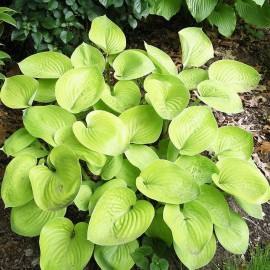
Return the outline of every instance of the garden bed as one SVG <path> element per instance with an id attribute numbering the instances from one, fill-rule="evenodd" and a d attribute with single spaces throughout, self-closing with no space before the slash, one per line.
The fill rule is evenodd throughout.
<path id="1" fill-rule="evenodd" d="M 260 85 L 256 90 L 251 93 L 245 93 L 240 96 L 244 104 L 245 111 L 239 114 L 229 115 L 219 112 L 214 112 L 220 126 L 235 125 L 243 128 L 253 133 L 255 142 L 255 150 L 253 156 L 254 161 L 269 180 L 270 178 L 270 124 L 267 118 L 270 114 L 270 51 L 269 46 L 270 40 L 270 36 L 267 32 L 263 40 L 254 40 L 246 34 L 240 26 L 240 27 L 231 39 L 226 39 L 219 36 L 216 31 L 208 29 L 207 33 L 213 43 L 215 50 L 215 60 L 223 58 L 235 59 L 254 66 L 262 76 L 262 80 Z M 1 200 L 0 205 L 0 270 L 19 269 L 39 269 L 38 262 L 39 256 L 38 239 L 21 237 L 11 232 L 9 220 L 9 209 L 5 209 Z M 177 17 L 169 23 L 159 20 L 152 19 L 152 21 L 143 24 L 137 29 L 127 34 L 128 46 L 142 48 L 143 46 L 143 40 L 150 44 L 160 48 L 169 54 L 178 65 L 180 65 L 179 39 L 177 33 L 183 26 L 179 23 L 181 18 Z M 258 244 L 263 245 L 270 242 L 270 205 L 265 203 L 264 208 L 265 216 L 264 220 L 259 221 L 246 216 L 247 221 L 250 231 L 250 246 L 252 247 Z M 2 145 L 4 139 L 21 126 L 21 116 L 19 111 L 10 110 L 0 104 L 0 144 Z M 230 255 L 220 246 L 212 263 L 203 269 L 222 269 L 222 264 Z M 1 151 L 0 156 L 0 177 L 3 177 L 5 166 L 9 161 Z M 181 269 L 180 264 L 176 265 L 176 259 L 171 264 L 171 269 Z M 85 269 L 95 269 L 95 267 L 89 265 Z M 74 215 L 71 209 L 67 215 Z M 237 206 L 232 201 L 231 203 L 233 208 Z M 246 257 L 241 259 L 248 259 L 248 252 Z M 80 219 L 80 216 L 75 219 Z"/>

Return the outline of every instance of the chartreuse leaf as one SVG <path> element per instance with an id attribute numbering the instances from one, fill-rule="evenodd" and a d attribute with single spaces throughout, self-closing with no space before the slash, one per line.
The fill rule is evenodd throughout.
<path id="1" fill-rule="evenodd" d="M 136 83 L 132 81 L 119 81 L 114 85 L 112 93 L 110 88 L 107 84 L 104 88 L 101 99 L 108 106 L 115 111 L 119 113 L 121 113 L 128 109 L 137 105 L 139 105 L 141 97 L 140 89 Z"/>
<path id="2" fill-rule="evenodd" d="M 16 157 L 20 155 L 26 155 L 31 156 L 29 155 L 36 157 L 36 158 L 40 158 L 44 157 L 48 155 L 48 151 L 44 146 L 44 145 L 37 140 L 34 141 L 34 142 L 27 147 L 16 153 L 12 156 Z"/>
<path id="3" fill-rule="evenodd" d="M 176 160 L 179 155 L 179 150 L 174 146 L 170 140 L 169 141 L 167 149 L 167 156 L 166 156 L 168 160 L 173 162 L 176 161 Z"/>
<path id="4" fill-rule="evenodd" d="M 196 89 L 199 83 L 203 81 L 208 79 L 208 73 L 206 70 L 199 68 L 189 68 L 191 69 L 186 69 L 181 71 L 178 75 L 178 77 L 184 84 L 187 89 L 190 90 Z"/>
<path id="5" fill-rule="evenodd" d="M 208 18 L 208 21 L 213 25 L 217 26 L 218 28 L 219 33 L 226 37 L 230 37 L 234 31 L 236 26 L 236 17 L 235 13 L 234 8 L 227 4 L 219 4 L 215 9 Z"/>
<path id="6" fill-rule="evenodd" d="M 152 62 L 144 52 L 139 50 L 134 49 L 130 49 L 123 52 L 116 57 L 113 63 L 113 69 L 115 70 L 114 77 L 119 80 L 130 80 L 137 79 L 141 77 L 145 76 L 152 72 L 155 68 L 154 64 Z"/>
<path id="7" fill-rule="evenodd" d="M 197 22 L 200 22 L 207 18 L 212 12 L 217 4 L 218 2 L 218 0 L 186 0 L 187 5 L 190 12 Z"/>
<path id="8" fill-rule="evenodd" d="M 150 7 L 150 14 L 160 15 L 161 16 L 168 20 L 178 12 L 181 6 L 182 2 L 182 0 L 177 1 L 171 0 L 151 0 L 149 1 Z"/>
<path id="9" fill-rule="evenodd" d="M 86 118 L 87 127 L 85 127 L 84 123 L 77 121 L 73 126 L 73 131 L 76 137 L 79 141 L 83 145 L 93 151 L 107 155 L 116 156 L 124 152 L 127 145 L 129 143 L 128 138 L 128 132 L 123 121 L 116 116 L 110 113 L 105 111 L 97 110 L 89 113 Z"/>
<path id="10" fill-rule="evenodd" d="M 210 148 L 214 151 L 216 156 L 220 159 L 229 158 L 238 158 L 242 159 L 249 160 L 253 151 L 253 147 L 254 145 L 253 141 L 253 137 L 251 133 L 245 130 L 235 126 L 225 126 L 218 129 L 217 135 L 216 139 L 213 144 Z"/>
<path id="11" fill-rule="evenodd" d="M 180 154 L 185 155 L 195 155 L 202 152 L 207 149 L 210 144 L 214 141 L 217 133 L 218 128 L 217 123 L 211 109 L 205 106 L 193 106 L 183 110 L 179 115 L 172 120 L 169 126 L 169 136 L 172 142 L 176 148 L 180 150 Z"/>
<path id="12" fill-rule="evenodd" d="M 265 194 L 269 188 L 268 182 L 261 172 L 255 166 L 244 160 L 233 158 L 229 158 L 221 160 L 216 164 L 219 170 L 219 174 L 215 174 L 212 176 L 213 180 L 217 186 L 226 192 L 246 201 L 252 204 L 260 204 L 266 202 L 265 198 Z"/>
<path id="13" fill-rule="evenodd" d="M 169 74 L 176 75 L 177 73 L 177 68 L 170 56 L 163 51 L 156 47 L 148 44 L 145 41 L 144 44 L 146 50 L 149 57 L 152 61 L 156 67 L 156 71 L 159 73 L 164 74 Z"/>
<path id="14" fill-rule="evenodd" d="M 4 176 L 1 187 L 1 197 L 4 202 L 5 207 L 15 207 L 23 205 L 32 200 L 33 196 L 29 177 L 29 173 L 30 169 L 34 167 L 37 161 L 35 157 L 31 156 L 22 155 L 17 157 L 10 161 L 6 168 Z"/>
<path id="15" fill-rule="evenodd" d="M 261 219 L 262 220 L 264 215 L 262 207 L 260 204 L 251 204 L 248 202 L 244 200 L 237 198 L 235 198 L 235 199 L 237 203 L 248 215 L 257 219 Z"/>
<path id="16" fill-rule="evenodd" d="M 97 68 L 84 67 L 82 68 L 76 68 L 69 71 L 59 78 L 56 84 L 55 91 L 56 99 L 59 105 L 65 109 L 73 113 L 78 113 L 86 110 L 91 106 L 95 104 L 100 98 L 105 85 L 103 77 L 101 73 Z"/>
<path id="17" fill-rule="evenodd" d="M 261 78 L 260 74 L 252 67 L 248 65 L 234 60 L 230 60 L 226 59 L 227 60 L 221 60 L 217 61 L 210 65 L 208 72 L 209 72 L 209 78 L 212 80 L 216 80 L 226 84 L 230 88 L 236 92 L 244 92 L 249 91 L 253 89 L 258 85 Z"/>
<path id="18" fill-rule="evenodd" d="M 89 34 L 89 39 L 99 47 L 107 54 L 116 54 L 121 52 L 125 49 L 126 45 L 126 39 L 124 34 L 120 28 L 105 15 L 101 16 L 94 19 L 91 24 L 91 28 Z"/>
<path id="19" fill-rule="evenodd" d="M 106 156 L 102 154 L 98 153 L 87 148 L 80 143 L 75 136 L 72 130 L 72 127 L 63 127 L 56 132 L 54 138 L 56 145 L 65 145 L 71 148 L 73 152 L 77 155 L 79 159 L 81 159 L 85 161 L 93 166 L 101 168 L 105 165 L 106 160 Z"/>
<path id="20" fill-rule="evenodd" d="M 213 234 L 211 238 L 199 254 L 194 254 L 190 252 L 188 252 L 184 246 L 182 247 L 178 246 L 174 241 L 174 249 L 176 253 L 176 254 L 182 263 L 189 269 L 198 269 L 208 264 L 213 258 L 215 254 L 216 250 L 216 240 L 214 234 Z"/>
<path id="21" fill-rule="evenodd" d="M 141 170 L 142 170 L 148 166 L 153 162 L 158 159 L 159 159 L 158 155 L 156 153 L 151 147 L 143 145 L 139 145 L 131 144 L 129 146 L 125 152 L 125 154 L 130 163 Z"/>
<path id="22" fill-rule="evenodd" d="M 133 266 L 135 264 L 131 256 L 131 255 L 139 246 L 138 242 L 139 241 L 136 240 L 132 241 L 132 242 L 120 245 L 112 246 L 96 246 L 95 249 L 94 254 L 95 260 L 100 268 L 102 269 L 100 270 L 106 270 L 119 269 L 130 270 Z"/>
<path id="23" fill-rule="evenodd" d="M 136 179 L 139 175 L 140 174 L 140 170 L 136 167 L 131 164 L 127 159 L 123 159 L 122 165 L 120 170 L 117 174 L 116 177 L 120 179 L 122 179 L 126 182 L 127 186 L 136 191 Z"/>
<path id="24" fill-rule="evenodd" d="M 243 218 L 242 218 L 236 213 L 232 211 L 230 213 L 230 223 L 229 227 L 223 228 L 225 227 L 221 227 L 215 226 L 215 233 L 218 240 L 223 247 L 230 252 L 236 254 L 244 254 L 246 251 L 248 247 L 249 237 L 249 230 L 247 225 Z"/>
<path id="25" fill-rule="evenodd" d="M 203 251 L 207 244 L 211 238 L 213 233 L 213 226 L 210 215 L 209 216 L 208 211 L 197 202 L 193 201 L 185 204 L 182 210 L 179 205 L 166 204 L 164 210 L 163 216 L 164 220 L 169 227 L 171 229 L 174 241 L 178 246 L 184 248 L 188 253 L 197 254 Z"/>
<path id="26" fill-rule="evenodd" d="M 214 173 L 218 173 L 218 170 L 214 162 L 212 161 L 208 158 L 204 156 L 200 155 L 196 155 L 194 156 L 180 156 L 175 162 L 179 167 L 186 171 L 190 172 L 194 181 L 198 184 L 201 185 L 207 183 L 211 183 L 212 181 L 212 174 Z"/>
<path id="27" fill-rule="evenodd" d="M 148 201 L 142 200 L 136 200 L 136 195 L 132 190 L 122 187 L 124 188 L 119 188 L 111 189 L 103 194 L 97 203 L 91 216 L 88 231 L 88 240 L 96 244 L 105 246 L 110 245 L 115 245 L 124 244 L 133 241 L 144 233 L 150 225 L 154 216 L 154 207 Z"/>
<path id="28" fill-rule="evenodd" d="M 66 218 L 55 218 L 44 226 L 41 232 L 39 241 L 41 254 L 40 259 L 40 263 L 41 269 L 46 270 L 72 269 L 77 270 L 82 270 L 87 264 L 91 257 L 93 252 L 94 246 L 91 242 L 87 240 L 87 223 L 83 222 L 78 223 L 74 226 L 70 220 Z"/>
<path id="29" fill-rule="evenodd" d="M 113 179 L 109 181 L 96 188 L 96 189 L 93 194 L 90 198 L 88 208 L 90 214 L 92 213 L 98 201 L 105 192 L 110 190 L 119 188 L 126 187 L 127 185 L 125 181 L 121 179 Z"/>
<path id="30" fill-rule="evenodd" d="M 161 118 L 156 113 L 152 106 L 148 105 L 140 105 L 129 109 L 124 112 L 120 115 L 120 118 L 126 126 L 128 130 L 129 139 L 131 143 L 140 144 L 148 144 L 153 143 L 158 140 L 162 130 L 162 126 L 163 122 Z"/>
<path id="31" fill-rule="evenodd" d="M 200 188 L 200 193 L 196 201 L 200 203 L 203 207 L 205 207 L 210 215 L 213 223 L 218 226 L 221 227 L 225 227 L 229 226 L 230 220 L 230 215 L 228 203 L 226 201 L 222 193 L 217 189 L 213 186 L 209 185 L 202 185 Z"/>
<path id="32" fill-rule="evenodd" d="M 113 178 L 113 177 L 117 175 L 117 174 L 120 170 L 122 165 L 123 160 L 123 156 L 122 154 L 120 155 L 111 157 L 107 157 L 106 163 L 105 164 L 101 171 L 101 176 L 103 180 L 109 180 Z"/>
<path id="33" fill-rule="evenodd" d="M 80 211 L 87 211 L 88 209 L 89 201 L 92 194 L 91 182 L 86 180 L 84 181 L 83 181 L 80 187 L 79 191 L 76 196 L 74 200 L 74 203 Z"/>
<path id="34" fill-rule="evenodd" d="M 163 240 L 168 246 L 171 246 L 173 240 L 171 231 L 163 219 L 163 213 L 164 207 L 159 207 L 159 208 L 155 210 L 155 215 L 153 220 L 150 226 L 146 232 L 146 235 L 153 238 L 159 238 Z"/>
<path id="35" fill-rule="evenodd" d="M 11 228 L 13 232 L 20 235 L 28 237 L 34 237 L 39 235 L 44 225 L 49 221 L 57 217 L 63 217 L 66 212 L 65 208 L 55 211 L 42 211 L 35 203 L 33 199 L 31 201 L 24 205 L 17 207 L 12 208 L 11 213 Z"/>
<path id="36" fill-rule="evenodd" d="M 176 76 L 170 75 L 155 74 L 151 74 L 145 79 L 144 83 L 144 87 L 147 93 L 146 95 L 151 104 L 159 115 L 164 119 L 171 120 L 181 112 L 188 105 L 190 96 L 189 92 L 181 81 Z"/>
<path id="37" fill-rule="evenodd" d="M 77 47 L 74 51 L 71 56 L 71 60 L 72 64 L 75 68 L 88 67 L 93 67 L 97 68 L 100 72 L 103 72 L 105 68 L 105 60 L 103 54 L 96 48 L 88 44 L 83 42 L 82 44 Z"/>
<path id="38" fill-rule="evenodd" d="M 16 75 L 5 79 L 5 81 L 1 89 L 1 100 L 4 105 L 10 108 L 16 109 L 20 109 L 29 107 L 32 103 L 38 87 L 38 82 L 34 79 L 28 76 L 22 75 Z"/>
<path id="39" fill-rule="evenodd" d="M 207 35 L 203 32 L 201 28 L 192 27 L 188 27 L 178 32 L 180 40 L 182 53 L 182 62 L 184 67 L 198 67 L 204 64 L 210 59 L 214 57 L 214 52 L 212 44 L 210 40 Z"/>
<path id="40" fill-rule="evenodd" d="M 37 206 L 43 210 L 57 210 L 67 206 L 74 200 L 79 190 L 81 183 L 81 170 L 78 158 L 76 156 L 71 149 L 65 146 L 61 145 L 61 146 L 54 147 L 49 156 L 49 159 L 52 169 L 51 169 L 44 165 L 39 165 L 34 167 L 30 170 L 29 175 L 32 187 L 35 203 L 36 201 Z"/>
<path id="41" fill-rule="evenodd" d="M 72 69 L 72 63 L 68 57 L 58 52 L 46 51 L 48 52 L 43 52 L 37 53 L 27 57 L 19 63 L 18 62 L 19 67 L 23 74 L 32 77 L 36 78 L 51 79 L 58 78 L 62 75 L 68 70 Z"/>
<path id="42" fill-rule="evenodd" d="M 136 185 L 139 191 L 148 197 L 157 201 L 164 203 L 177 204 L 181 204 L 190 201 L 194 200 L 197 196 L 199 192 L 198 185 L 195 183 L 190 175 L 175 164 L 169 161 L 165 160 L 156 160 L 144 169 L 136 180 Z"/>
<path id="43" fill-rule="evenodd" d="M 55 88 L 56 80 L 54 79 L 39 79 L 38 82 L 39 83 L 38 85 L 37 92 L 34 98 L 34 100 L 42 103 L 49 103 L 55 100 Z"/>
<path id="44" fill-rule="evenodd" d="M 76 120 L 75 116 L 58 106 L 54 105 L 48 105 L 46 106 L 34 106 L 27 109 L 24 113 L 23 118 L 23 122 L 26 129 L 32 136 L 43 139 L 44 141 L 53 146 L 57 145 L 54 140 L 55 133 L 60 129 L 67 126 L 71 126 Z"/>
<path id="45" fill-rule="evenodd" d="M 25 128 L 21 128 L 17 130 L 5 140 L 3 148 L 4 153 L 9 156 L 14 156 L 14 155 L 27 147 L 33 143 L 36 139 L 36 138 L 29 134 Z"/>
<path id="46" fill-rule="evenodd" d="M 198 98 L 211 107 L 222 112 L 229 113 L 229 114 L 234 113 L 239 113 L 243 111 L 243 107 L 242 102 L 240 98 L 236 92 L 232 89 L 231 90 L 230 85 L 227 85 L 223 82 L 212 80 L 205 80 L 200 83 L 197 88 L 199 94 Z"/>

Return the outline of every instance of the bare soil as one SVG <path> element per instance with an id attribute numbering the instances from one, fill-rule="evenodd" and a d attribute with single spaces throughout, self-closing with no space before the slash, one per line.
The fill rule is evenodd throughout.
<path id="1" fill-rule="evenodd" d="M 218 122 L 220 126 L 229 125 L 236 125 L 252 132 L 254 136 L 255 146 L 253 157 L 254 161 L 264 174 L 270 181 L 270 78 L 270 34 L 265 31 L 265 37 L 261 40 L 257 40 L 248 35 L 245 31 L 243 26 L 240 26 L 234 35 L 229 39 L 219 35 L 216 30 L 208 27 L 206 31 L 214 44 L 215 52 L 215 60 L 223 58 L 235 59 L 254 66 L 262 75 L 262 80 L 260 86 L 254 91 L 240 95 L 244 104 L 245 111 L 239 114 L 227 115 L 219 112 L 215 112 Z M 21 237 L 12 232 L 11 233 L 9 221 L 10 209 L 4 209 L 3 203 L 0 201 L 0 270 L 27 269 L 38 269 L 39 256 L 38 239 Z M 181 65 L 179 46 L 179 41 L 177 32 L 184 26 L 180 16 L 176 16 L 170 23 L 155 17 L 141 24 L 140 27 L 133 31 L 129 31 L 127 35 L 129 47 L 143 48 L 143 40 L 150 44 L 156 46 L 167 52 L 174 60 L 180 69 Z M 264 220 L 258 220 L 245 216 L 247 222 L 250 230 L 250 246 L 270 244 L 270 203 L 264 205 L 264 209 L 265 215 Z M 21 126 L 21 113 L 7 108 L 0 104 L 0 145 L 2 145 L 4 139 Z M 223 269 L 223 265 L 226 260 L 232 256 L 221 247 L 219 246 L 215 258 L 211 264 L 203 269 Z M 0 180 L 3 176 L 5 167 L 9 160 L 0 151 Z M 176 259 L 172 259 L 170 269 L 174 270 L 183 269 Z M 69 216 L 76 220 L 81 219 L 80 216 L 75 216 L 73 209 L 69 210 Z M 98 269 L 92 261 L 85 269 Z M 249 259 L 249 252 L 240 258 L 243 262 Z M 234 202 L 232 202 L 232 207 L 239 210 Z M 11 75 L 15 70 L 10 70 Z"/>

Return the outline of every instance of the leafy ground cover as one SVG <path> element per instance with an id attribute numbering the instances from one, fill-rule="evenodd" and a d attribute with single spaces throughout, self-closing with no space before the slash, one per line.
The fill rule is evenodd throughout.
<path id="1" fill-rule="evenodd" d="M 258 48 L 256 44 L 245 43 L 247 40 L 242 39 L 242 34 L 240 30 L 238 34 L 233 40 L 225 41 L 213 35 L 211 39 L 215 41 L 216 59 L 219 59 L 225 56 L 231 58 L 236 58 L 256 67 L 263 76 L 263 86 L 251 94 L 247 94 L 241 95 L 245 105 L 246 112 L 229 117 L 221 113 L 216 114 L 220 124 L 235 124 L 243 127 L 253 132 L 257 144 L 256 147 L 257 152 L 253 155 L 258 166 L 262 169 L 266 176 L 269 176 L 266 161 L 269 154 L 261 152 L 267 152 L 267 138 L 269 141 L 269 126 L 267 126 L 267 102 L 269 102 L 269 93 L 266 92 L 269 81 L 269 77 L 267 63 L 267 55 L 263 52 L 263 48 Z M 5 211 L 0 230 L 1 236 L 0 251 L 3 256 L 0 260 L 0 264 L 3 269 L 35 269 L 38 259 L 36 240 L 28 240 L 18 237 L 6 230 L 9 228 L 8 213 L 9 212 Z M 150 25 L 143 30 L 139 29 L 130 36 L 129 45 L 133 47 L 143 47 L 142 40 L 160 47 L 172 56 L 179 64 L 179 46 L 177 32 L 180 28 L 178 24 L 174 24 L 168 28 L 168 25 L 156 27 L 157 31 L 153 31 Z M 248 221 L 252 234 L 250 239 L 253 244 L 270 241 L 269 232 L 267 228 L 269 221 L 269 217 L 262 222 L 253 221 L 253 220 Z M 1 111 L 1 119 L 4 119 L 1 123 L 2 139 L 21 125 L 19 121 L 20 116 L 6 109 Z M 229 256 L 221 248 L 215 262 L 210 267 L 221 266 L 223 258 Z M 8 161 L 1 156 L 1 162 L 2 168 Z M 261 46 L 267 45 L 267 36 L 265 41 L 261 42 Z M 264 210 L 269 216 L 269 207 L 266 206 Z M 172 264 L 173 269 L 180 269 L 180 267 Z M 69 215 L 73 215 L 72 210 Z M 80 220 L 80 216 L 76 218 Z M 16 249 L 16 253 L 12 252 Z M 90 267 L 86 269 L 94 269 Z M 211 31 L 207 34 L 212 34 Z"/>

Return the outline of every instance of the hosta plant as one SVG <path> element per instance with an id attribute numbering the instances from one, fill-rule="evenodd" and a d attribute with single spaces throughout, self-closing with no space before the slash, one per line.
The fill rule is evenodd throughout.
<path id="1" fill-rule="evenodd" d="M 23 127 L 10 136 L 4 143 L 3 151 L 12 158 L 6 169 L 1 188 L 1 195 L 6 207 L 11 207 L 11 227 L 14 232 L 27 237 L 39 236 L 41 270 L 82 270 L 93 255 L 100 269 L 130 270 L 135 262 L 141 265 L 153 252 L 141 247 L 143 234 L 153 239 L 160 238 L 170 248 L 174 249 L 181 262 L 190 269 L 197 269 L 209 263 L 215 254 L 217 239 L 226 250 L 240 255 L 247 251 L 249 239 L 249 229 L 241 215 L 229 207 L 228 200 L 234 199 L 239 206 L 252 217 L 263 219 L 262 205 L 270 198 L 270 189 L 267 180 L 252 161 L 253 142 L 252 133 L 235 126 L 219 127 L 213 113 L 214 109 L 230 114 L 244 111 L 239 93 L 253 90 L 260 82 L 260 76 L 254 68 L 238 61 L 225 59 L 213 62 L 207 70 L 205 63 L 215 55 L 211 42 L 200 28 L 186 28 L 179 31 L 183 68 L 180 72 L 168 54 L 150 44 L 145 43 L 145 49 L 126 49 L 126 38 L 120 28 L 103 15 L 92 22 L 89 38 L 97 47 L 84 43 L 77 47 L 70 58 L 58 52 L 44 52 L 31 55 L 19 63 L 22 74 L 7 78 L 1 90 L 1 100 L 8 108 L 23 109 Z M 88 213 L 86 220 L 75 224 L 64 215 L 71 204 Z M 151 269 L 168 269 L 167 261 L 153 254 Z"/>

